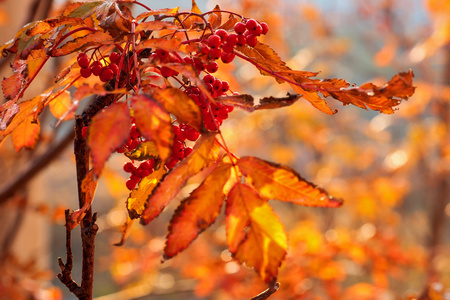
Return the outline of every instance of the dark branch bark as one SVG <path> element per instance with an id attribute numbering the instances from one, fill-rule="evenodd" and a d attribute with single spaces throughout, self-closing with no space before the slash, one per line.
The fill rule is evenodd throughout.
<path id="1" fill-rule="evenodd" d="M 263 292 L 252 298 L 250 299 L 253 300 L 263 300 L 267 299 L 279 289 L 280 284 L 277 282 L 268 288 L 268 289 Z"/>

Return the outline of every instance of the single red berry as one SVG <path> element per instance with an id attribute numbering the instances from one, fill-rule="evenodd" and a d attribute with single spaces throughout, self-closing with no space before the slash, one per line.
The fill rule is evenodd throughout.
<path id="1" fill-rule="evenodd" d="M 246 23 L 246 29 L 250 31 L 256 30 L 254 29 L 257 27 L 258 23 L 255 19 L 249 19 Z"/>
<path id="2" fill-rule="evenodd" d="M 210 51 L 210 48 L 206 45 L 202 45 L 200 49 L 200 53 L 203 55 L 208 55 Z"/>
<path id="3" fill-rule="evenodd" d="M 106 82 L 112 80 L 114 76 L 113 70 L 110 69 L 106 67 L 105 69 L 104 67 L 100 75 L 100 79 L 102 82 Z"/>
<path id="4" fill-rule="evenodd" d="M 222 42 L 222 41 L 221 37 L 215 34 L 208 36 L 207 42 L 208 46 L 212 49 L 216 49 L 219 48 Z"/>
<path id="5" fill-rule="evenodd" d="M 128 173 L 132 173 L 134 172 L 136 168 L 133 163 L 129 162 L 128 162 L 123 165 L 123 170 Z"/>
<path id="6" fill-rule="evenodd" d="M 95 62 L 91 63 L 91 68 L 92 74 L 96 75 L 94 76 L 99 76 L 101 73 L 103 68 L 102 64 L 98 61 L 93 61 Z"/>
<path id="7" fill-rule="evenodd" d="M 137 147 L 140 143 L 138 140 L 131 140 L 133 141 L 129 144 L 128 149 L 130 151 L 136 149 Z"/>
<path id="8" fill-rule="evenodd" d="M 267 23 L 263 22 L 260 23 L 260 24 L 262 28 L 262 33 L 263 35 L 267 34 L 267 33 L 269 29 L 269 27 Z"/>
<path id="9" fill-rule="evenodd" d="M 215 77 L 212 75 L 208 74 L 203 77 L 203 81 L 205 84 L 210 83 L 208 84 L 212 84 L 214 83 Z"/>
<path id="10" fill-rule="evenodd" d="M 83 68 L 88 68 L 90 63 L 90 59 L 89 58 L 86 54 L 77 59 L 77 61 L 80 67 Z"/>
<path id="11" fill-rule="evenodd" d="M 116 52 L 112 52 L 109 57 L 110 61 L 113 63 L 117 62 L 120 58 L 121 56 L 120 54 Z"/>
<path id="12" fill-rule="evenodd" d="M 263 30 L 261 25 L 259 24 L 257 24 L 257 25 L 254 29 L 250 31 L 253 35 L 257 36 L 261 35 Z"/>
<path id="13" fill-rule="evenodd" d="M 222 82 L 221 80 L 216 78 L 213 84 L 213 89 L 216 90 L 220 90 L 222 86 Z"/>
<path id="14" fill-rule="evenodd" d="M 129 190 L 133 190 L 136 186 L 137 182 L 133 181 L 135 180 L 128 179 L 126 182 L 126 186 Z"/>
<path id="15" fill-rule="evenodd" d="M 244 46 L 246 43 L 246 37 L 243 35 L 239 35 L 238 37 L 238 41 L 237 46 Z"/>
<path id="16" fill-rule="evenodd" d="M 130 130 L 130 135 L 129 135 L 131 139 L 135 140 L 139 138 L 141 135 L 138 130 L 136 126 L 137 125 L 133 125 Z"/>
<path id="17" fill-rule="evenodd" d="M 166 161 L 166 166 L 168 169 L 172 169 L 179 161 L 180 160 L 174 157 L 170 157 L 172 158 L 167 162 Z"/>
<path id="18" fill-rule="evenodd" d="M 225 105 L 224 108 L 225 106 L 228 112 L 229 113 L 233 111 L 234 109 L 234 107 L 232 106 Z"/>
<path id="19" fill-rule="evenodd" d="M 87 68 L 81 68 L 80 71 L 80 75 L 85 78 L 89 78 L 91 76 L 92 72 L 90 68 L 89 67 Z"/>
<path id="20" fill-rule="evenodd" d="M 193 62 L 192 58 L 188 57 L 186 57 L 183 59 L 186 64 L 192 64 Z"/>
<path id="21" fill-rule="evenodd" d="M 226 81 L 222 81 L 221 87 L 221 91 L 224 93 L 226 93 L 229 89 L 229 83 Z"/>
<path id="22" fill-rule="evenodd" d="M 229 35 L 228 36 L 226 42 L 227 43 L 233 46 L 237 44 L 238 40 L 238 35 L 234 33 L 233 33 Z"/>
<path id="23" fill-rule="evenodd" d="M 221 107 L 218 112 L 218 118 L 223 119 L 227 119 L 228 117 L 228 111 L 226 107 Z"/>
<path id="24" fill-rule="evenodd" d="M 206 128 L 207 129 L 211 131 L 215 131 L 218 130 L 218 125 L 215 120 L 211 115 L 209 112 L 204 115 L 204 125 Z"/>
<path id="25" fill-rule="evenodd" d="M 210 73 L 214 73 L 218 71 L 219 66 L 217 62 L 214 61 L 209 63 L 208 64 L 206 67 L 206 70 Z"/>
<path id="26" fill-rule="evenodd" d="M 242 34 L 244 33 L 246 29 L 246 25 L 241 22 L 239 22 L 235 24 L 234 29 L 237 34 Z"/>
<path id="27" fill-rule="evenodd" d="M 114 75 L 116 76 L 118 74 L 119 70 L 119 68 L 117 64 L 113 63 L 108 66 L 111 70 L 112 70 Z"/>
<path id="28" fill-rule="evenodd" d="M 211 49 L 210 54 L 211 59 L 216 60 L 220 58 L 221 56 L 222 51 L 218 48 L 213 48 L 215 49 Z"/>
<path id="29" fill-rule="evenodd" d="M 231 43 L 225 42 L 227 43 L 222 44 L 222 51 L 223 49 L 222 56 L 223 54 L 224 53 L 232 53 L 234 49 L 234 45 L 229 44 Z"/>
<path id="30" fill-rule="evenodd" d="M 187 139 L 191 141 L 195 141 L 199 138 L 200 134 L 195 128 L 189 127 L 191 128 L 187 128 L 185 132 L 186 136 Z"/>
<path id="31" fill-rule="evenodd" d="M 182 142 L 178 141 L 174 141 L 172 148 L 172 157 L 177 157 L 175 158 L 182 159 L 184 156 L 184 145 Z"/>
<path id="32" fill-rule="evenodd" d="M 145 162 L 140 165 L 145 164 L 145 168 L 149 169 L 153 169 L 155 165 L 155 159 L 150 159 Z"/>
<path id="33" fill-rule="evenodd" d="M 167 50 L 160 49 L 156 49 L 155 52 L 156 56 L 161 60 L 163 61 L 167 59 L 169 56 L 169 52 L 165 51 Z"/>
<path id="34" fill-rule="evenodd" d="M 221 58 L 222 62 L 226 64 L 230 63 L 234 60 L 235 56 L 235 54 L 233 53 L 229 53 L 223 52 L 221 56 Z"/>
<path id="35" fill-rule="evenodd" d="M 223 42 L 227 39 L 228 35 L 227 31 L 225 31 L 224 29 L 220 29 L 218 30 L 214 33 L 220 37 L 222 42 Z"/>
<path id="36" fill-rule="evenodd" d="M 246 39 L 247 39 L 247 44 L 252 47 L 255 47 L 257 45 L 258 39 L 257 41 L 257 36 L 252 34 L 248 35 Z"/>
<path id="37" fill-rule="evenodd" d="M 189 147 L 186 147 L 184 150 L 184 157 L 186 157 L 193 152 L 193 148 Z"/>

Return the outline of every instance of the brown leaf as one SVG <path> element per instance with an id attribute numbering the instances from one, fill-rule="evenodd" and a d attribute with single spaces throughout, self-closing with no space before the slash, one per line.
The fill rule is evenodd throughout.
<path id="1" fill-rule="evenodd" d="M 225 197 L 223 188 L 230 175 L 231 164 L 225 164 L 218 167 L 210 174 L 206 178 L 201 185 L 194 190 L 189 197 L 183 200 L 175 212 L 169 226 L 169 230 L 164 251 L 164 260 L 170 259 L 181 251 L 185 249 L 196 239 L 198 235 L 210 226 L 215 220 L 220 212 L 221 207 Z"/>
<path id="2" fill-rule="evenodd" d="M 143 94 L 139 94 L 132 97 L 130 101 L 132 109 L 133 107 L 136 125 L 140 132 L 146 139 L 154 142 L 158 150 L 161 160 L 164 161 L 171 155 L 171 147 L 173 143 L 173 135 L 170 114 L 163 108 L 161 104 L 148 96 Z"/>
<path id="3" fill-rule="evenodd" d="M 200 139 L 195 144 L 194 151 L 177 165 L 168 173 L 154 190 L 152 194 L 149 198 L 145 209 L 141 218 L 141 223 L 147 224 L 159 215 L 165 207 L 178 193 L 185 184 L 186 184 L 187 180 L 202 170 L 207 165 L 210 160 L 210 156 L 215 142 L 215 133 L 206 133 L 201 135 Z"/>
<path id="4" fill-rule="evenodd" d="M 221 96 L 214 99 L 223 104 L 232 106 L 243 109 L 249 112 L 262 109 L 272 109 L 279 108 L 292 105 L 294 103 L 301 97 L 301 95 L 295 94 L 289 94 L 285 97 L 267 97 L 260 99 L 259 105 L 254 105 L 254 100 L 252 96 L 247 94 L 240 94 L 242 95 Z"/>
<path id="5" fill-rule="evenodd" d="M 126 152 L 125 155 L 126 156 L 131 159 L 141 161 L 151 159 L 159 159 L 159 152 L 154 142 L 152 141 L 147 141 L 143 143 L 140 143 L 137 147 L 137 148 L 130 152 Z"/>
<path id="6" fill-rule="evenodd" d="M 265 200 L 261 199 L 257 192 L 246 184 L 238 183 L 230 191 L 227 198 L 226 217 L 227 241 L 229 249 L 235 259 L 241 263 L 245 263 L 249 267 L 253 267 L 259 274 L 264 281 L 269 284 L 273 284 L 276 280 L 278 274 L 278 270 L 287 253 L 287 235 L 283 226 L 271 208 Z"/>
<path id="7" fill-rule="evenodd" d="M 229 15 L 229 16 L 228 20 L 219 27 L 219 29 L 229 30 L 233 29 L 235 25 L 238 21 L 237 18 L 234 17 L 234 15 Z"/>
<path id="8" fill-rule="evenodd" d="M 288 167 L 272 163 L 253 157 L 242 157 L 237 163 L 242 174 L 249 179 L 251 183 L 262 197 L 269 199 L 274 199 L 282 201 L 286 201 L 301 205 L 309 206 L 330 207 L 338 207 L 342 205 L 342 199 L 338 199 L 331 196 L 323 189 L 318 187 L 312 183 L 308 182 L 292 169 Z"/>
<path id="9" fill-rule="evenodd" d="M 126 103 L 116 102 L 104 109 L 94 116 L 88 130 L 87 143 L 90 148 L 94 173 L 98 176 L 103 168 L 105 162 L 113 152 L 121 146 L 128 138 L 131 125 L 131 119 L 128 107 Z"/>
<path id="10" fill-rule="evenodd" d="M 289 94 L 285 97 L 279 98 L 281 97 L 267 97 L 260 99 L 260 103 L 254 107 L 256 110 L 263 109 L 273 109 L 292 105 L 293 104 L 301 97 L 301 95 L 295 94 L 291 94 L 287 93 Z"/>

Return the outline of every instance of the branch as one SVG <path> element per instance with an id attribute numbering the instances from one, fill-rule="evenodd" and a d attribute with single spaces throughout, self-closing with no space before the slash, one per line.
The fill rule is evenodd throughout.
<path id="1" fill-rule="evenodd" d="M 279 289 L 280 283 L 276 282 L 275 284 L 271 285 L 268 289 L 263 292 L 252 298 L 250 299 L 253 300 L 265 300 L 267 299 Z"/>

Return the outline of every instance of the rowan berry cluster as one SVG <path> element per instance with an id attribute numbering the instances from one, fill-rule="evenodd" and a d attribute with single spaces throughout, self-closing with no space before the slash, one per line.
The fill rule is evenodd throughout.
<path id="1" fill-rule="evenodd" d="M 89 78 L 91 75 L 98 76 L 102 82 L 107 82 L 111 80 L 118 75 L 119 71 L 118 63 L 120 59 L 121 55 L 116 52 L 112 52 L 109 56 L 109 61 L 103 58 L 99 60 L 94 60 L 90 58 L 87 54 L 83 52 L 78 55 L 77 60 L 78 64 L 81 68 L 80 71 L 80 75 L 85 78 Z"/>
<path id="2" fill-rule="evenodd" d="M 153 173 L 154 171 L 155 163 L 155 159 L 150 159 L 139 163 L 141 164 L 137 167 L 135 166 L 133 162 L 128 162 L 124 164 L 123 169 L 125 172 L 130 173 L 130 177 L 126 182 L 126 187 L 130 190 L 134 189 L 141 179 Z"/>

